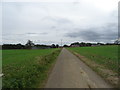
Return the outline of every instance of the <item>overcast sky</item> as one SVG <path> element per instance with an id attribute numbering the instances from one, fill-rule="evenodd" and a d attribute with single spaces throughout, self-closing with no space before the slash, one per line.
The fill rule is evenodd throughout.
<path id="1" fill-rule="evenodd" d="M 71 2 L 6 2 L 2 3 L 2 13 L 3 17 L 2 18 L 2 27 L 3 25 L 2 32 L 2 36 L 3 42 L 1 43 L 20 43 L 25 44 L 29 38 L 31 40 L 35 43 L 44 44 L 50 44 L 54 43 L 56 44 L 60 44 L 61 39 L 63 40 L 63 44 L 70 44 L 70 43 L 79 41 L 80 42 L 112 42 L 118 38 L 118 25 L 117 27 L 118 21 L 117 23 L 118 15 L 118 1 L 120 0 L 74 0 Z"/>

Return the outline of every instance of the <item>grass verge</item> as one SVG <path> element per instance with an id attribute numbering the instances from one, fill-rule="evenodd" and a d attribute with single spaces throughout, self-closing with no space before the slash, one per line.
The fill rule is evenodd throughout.
<path id="1" fill-rule="evenodd" d="M 3 88 L 36 88 L 41 87 L 43 86 L 43 82 L 47 79 L 47 77 L 49 70 L 59 54 L 60 50 L 61 49 L 47 49 L 45 50 L 11 50 L 3 51 L 3 74 L 4 72 L 3 81 Z"/>
<path id="2" fill-rule="evenodd" d="M 117 60 L 118 55 L 117 46 L 100 46 L 98 47 L 84 47 L 68 48 L 68 50 L 69 50 L 78 57 L 90 67 L 96 72 L 100 75 L 108 82 L 109 82 L 116 87 L 117 87 L 119 78 L 118 77 L 118 58 Z"/>

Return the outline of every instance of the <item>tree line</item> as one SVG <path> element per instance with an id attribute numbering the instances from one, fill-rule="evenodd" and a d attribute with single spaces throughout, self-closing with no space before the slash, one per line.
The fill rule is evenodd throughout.
<path id="1" fill-rule="evenodd" d="M 25 45 L 19 44 L 21 43 L 17 44 L 4 44 L 2 45 L 2 49 L 40 49 L 53 48 L 58 48 L 60 46 L 58 44 L 54 45 L 56 44 L 49 45 L 45 45 L 35 44 L 30 40 L 29 39 Z"/>
<path id="2" fill-rule="evenodd" d="M 2 45 L 2 49 L 41 49 L 54 48 L 59 48 L 60 46 L 58 44 L 54 45 L 56 44 L 49 45 L 45 45 L 35 44 L 30 40 L 29 39 L 25 45 L 19 44 L 21 43 L 17 44 L 4 44 Z M 115 43 L 90 43 L 80 42 L 76 42 L 72 43 L 69 45 L 63 45 L 63 47 L 82 47 L 93 46 L 106 45 L 120 45 L 120 42 L 118 41 L 113 42 Z"/>
<path id="3" fill-rule="evenodd" d="M 73 42 L 75 43 L 71 43 L 70 45 L 65 45 L 62 47 L 84 47 L 91 46 L 95 46 L 108 45 L 120 45 L 120 43 L 117 42 L 116 44 L 116 42 L 112 43 L 91 43 L 79 42 Z"/>

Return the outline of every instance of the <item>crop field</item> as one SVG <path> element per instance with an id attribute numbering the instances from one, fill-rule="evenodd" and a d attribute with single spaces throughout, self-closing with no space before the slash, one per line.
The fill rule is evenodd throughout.
<path id="1" fill-rule="evenodd" d="M 3 88 L 33 88 L 42 87 L 44 81 L 46 80 L 48 73 L 49 70 L 54 63 L 58 55 L 59 55 L 60 49 L 42 49 L 40 50 L 3 50 L 2 53 L 3 59 L 2 63 L 3 69 Z"/>
<path id="2" fill-rule="evenodd" d="M 114 46 L 103 46 L 89 47 L 77 47 L 69 48 L 69 50 L 73 51 L 83 56 L 84 56 L 89 59 L 100 65 L 106 66 L 105 67 L 110 69 L 111 70 L 115 71 L 116 73 L 118 70 L 118 46 L 116 45 L 112 45 Z"/>

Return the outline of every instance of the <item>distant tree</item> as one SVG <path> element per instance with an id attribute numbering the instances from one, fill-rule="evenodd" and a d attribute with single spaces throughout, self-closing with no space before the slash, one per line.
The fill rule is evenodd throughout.
<path id="1" fill-rule="evenodd" d="M 105 45 L 102 43 L 97 43 L 97 45 Z"/>
<path id="2" fill-rule="evenodd" d="M 33 46 L 36 47 L 38 49 L 44 49 L 51 48 L 51 46 L 47 45 L 45 45 L 41 44 L 43 45 L 38 44 Z"/>
<path id="3" fill-rule="evenodd" d="M 69 46 L 76 47 L 80 47 L 89 46 L 93 45 L 91 43 L 87 43 L 83 42 L 79 43 L 80 42 L 77 42 L 73 43 Z"/>
<path id="4" fill-rule="evenodd" d="M 76 43 L 73 43 L 69 46 L 79 46 L 81 44 L 78 42 L 74 42 Z"/>
<path id="5" fill-rule="evenodd" d="M 57 43 L 56 48 L 59 48 L 59 45 Z"/>
<path id="6" fill-rule="evenodd" d="M 70 47 L 68 45 L 64 45 L 63 47 Z"/>
<path id="7" fill-rule="evenodd" d="M 55 44 L 53 44 L 52 43 L 51 48 L 56 48 Z"/>
<path id="8" fill-rule="evenodd" d="M 34 43 L 30 40 L 28 40 L 25 46 L 26 46 L 27 49 L 31 49 L 32 47 L 33 45 L 34 47 Z"/>
<path id="9" fill-rule="evenodd" d="M 2 49 L 25 49 L 25 46 L 21 44 L 3 44 L 2 47 Z"/>
<path id="10" fill-rule="evenodd" d="M 80 46 L 86 46 L 86 43 L 82 42 L 81 41 Z"/>
<path id="11" fill-rule="evenodd" d="M 114 45 L 114 43 L 107 43 L 104 45 Z"/>
<path id="12" fill-rule="evenodd" d="M 117 40 L 113 43 L 117 45 L 120 44 L 120 39 Z"/>
<path id="13" fill-rule="evenodd" d="M 86 46 L 91 46 L 93 44 L 89 43 L 86 43 Z"/>
<path id="14" fill-rule="evenodd" d="M 22 48 L 22 45 L 20 43 L 16 45 L 18 47 L 16 48 L 20 48 L 18 49 Z"/>

